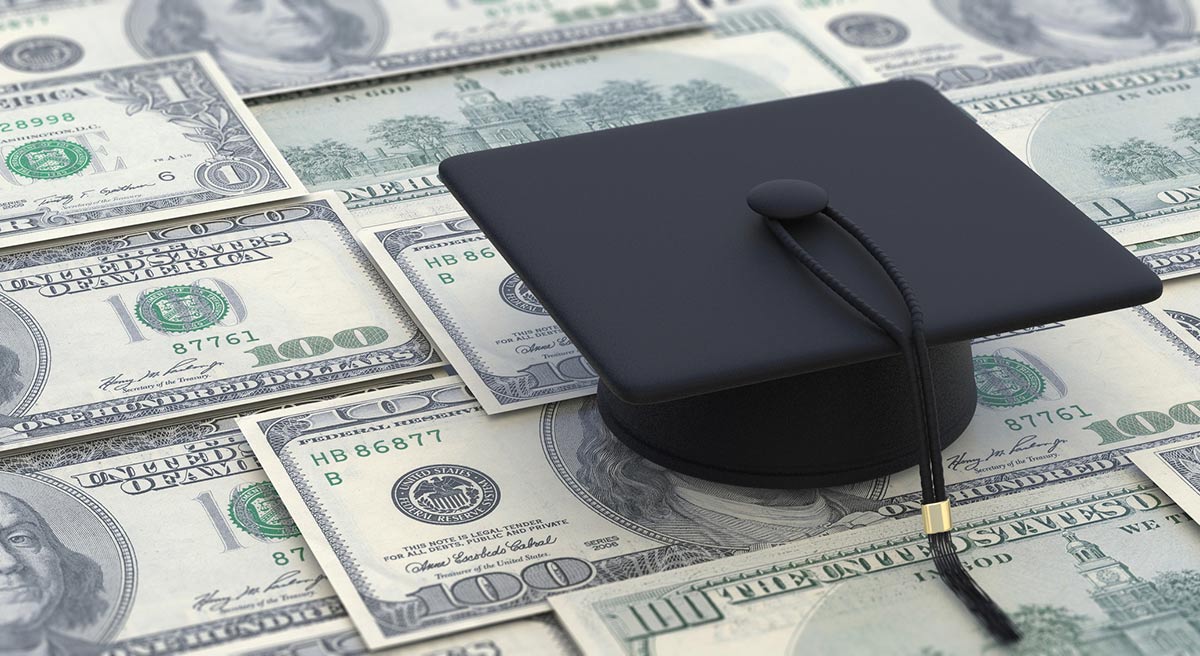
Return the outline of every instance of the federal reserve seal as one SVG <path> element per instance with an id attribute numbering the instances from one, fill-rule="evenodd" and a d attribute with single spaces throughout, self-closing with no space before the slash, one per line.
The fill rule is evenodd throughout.
<path id="1" fill-rule="evenodd" d="M 214 326 L 224 318 L 229 309 L 229 303 L 220 293 L 199 285 L 178 285 L 160 288 L 139 297 L 134 313 L 141 322 L 158 331 L 168 333 L 183 333 L 201 330 Z"/>
<path id="2" fill-rule="evenodd" d="M 895 19 L 880 14 L 858 13 L 838 17 L 828 23 L 827 29 L 843 42 L 852 47 L 867 48 L 883 48 L 900 44 L 908 38 L 909 32 L 906 26 Z"/>
<path id="3" fill-rule="evenodd" d="M 62 70 L 80 62 L 84 52 L 82 47 L 75 41 L 60 37 L 32 37 L 12 42 L 0 50 L 0 63 L 13 70 L 30 73 L 42 73 Z"/>
<path id="4" fill-rule="evenodd" d="M 396 507 L 405 515 L 424 523 L 452 525 L 471 522 L 487 515 L 497 507 L 500 496 L 498 486 L 490 477 L 475 469 L 454 465 L 432 465 L 408 472 L 396 481 L 392 489 L 392 500 Z"/>
<path id="5" fill-rule="evenodd" d="M 280 540 L 301 536 L 300 532 L 274 487 L 269 481 L 241 486 L 234 490 L 228 509 L 230 518 L 236 526 L 252 536 L 264 540 Z"/>
<path id="6" fill-rule="evenodd" d="M 15 174 L 32 179 L 54 179 L 71 175 L 85 169 L 91 163 L 91 155 L 84 147 L 76 143 L 62 140 L 40 140 L 25 144 L 11 151 L 5 161 L 9 170 Z"/>
<path id="7" fill-rule="evenodd" d="M 514 309 L 531 314 L 547 316 L 548 313 L 526 284 L 521 280 L 517 274 L 513 273 L 506 277 L 501 283 L 499 289 L 501 298 Z"/>
<path id="8" fill-rule="evenodd" d="M 1045 390 L 1046 382 L 1041 373 L 1033 367 L 1017 359 L 996 355 L 973 356 L 974 375 L 978 394 L 978 402 L 983 405 L 996 408 L 1011 408 L 1029 403 L 1041 397 Z"/>

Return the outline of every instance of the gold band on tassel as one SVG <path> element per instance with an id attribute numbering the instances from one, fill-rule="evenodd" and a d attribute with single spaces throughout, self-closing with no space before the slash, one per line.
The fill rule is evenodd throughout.
<path id="1" fill-rule="evenodd" d="M 930 504 L 924 504 L 921 509 L 924 526 L 924 531 L 928 534 L 947 532 L 952 529 L 951 510 L 949 499 Z"/>

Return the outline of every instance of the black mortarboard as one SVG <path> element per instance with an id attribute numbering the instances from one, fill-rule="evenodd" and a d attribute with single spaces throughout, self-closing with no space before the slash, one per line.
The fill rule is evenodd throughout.
<path id="1" fill-rule="evenodd" d="M 927 504 L 944 499 L 937 451 L 963 432 L 974 413 L 976 388 L 970 349 L 973 338 L 1151 301 L 1162 292 L 1156 276 L 935 90 L 916 82 L 888 83 L 702 114 L 453 157 L 440 165 L 445 183 L 600 375 L 599 404 L 606 423 L 621 440 L 649 459 L 692 475 L 739 484 L 778 487 L 844 484 L 921 464 Z"/>

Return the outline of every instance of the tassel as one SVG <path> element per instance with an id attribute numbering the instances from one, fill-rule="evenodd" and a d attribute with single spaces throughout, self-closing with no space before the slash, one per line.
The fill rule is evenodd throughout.
<path id="1" fill-rule="evenodd" d="M 909 316 L 907 332 L 847 287 L 807 252 L 783 225 L 780 219 L 802 218 L 797 216 L 778 217 L 764 214 L 766 225 L 788 251 L 827 287 L 889 337 L 900 349 L 908 364 L 910 384 L 914 391 L 914 412 L 921 427 L 921 456 L 918 462 L 923 498 L 922 514 L 935 566 L 942 579 L 960 601 L 1000 644 L 1007 645 L 1020 641 L 1020 634 L 1011 619 L 979 586 L 963 567 L 956 554 L 951 537 L 950 505 L 944 486 L 938 418 L 934 385 L 924 329 L 924 316 L 914 291 L 903 275 L 882 250 L 858 225 L 831 207 L 827 206 L 817 214 L 824 214 L 859 242 L 885 271 L 904 300 Z"/>
<path id="2" fill-rule="evenodd" d="M 964 569 L 953 546 L 950 532 L 929 533 L 928 538 L 935 566 L 945 584 L 951 589 L 959 600 L 985 627 L 994 638 L 1003 645 L 1014 644 L 1020 640 L 1020 634 L 1010 618 L 978 585 L 974 579 Z"/>

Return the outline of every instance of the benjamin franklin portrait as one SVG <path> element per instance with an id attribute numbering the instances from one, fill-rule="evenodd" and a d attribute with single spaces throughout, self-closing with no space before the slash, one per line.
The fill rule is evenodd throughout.
<path id="1" fill-rule="evenodd" d="M 543 446 L 554 457 L 561 458 L 560 478 L 583 489 L 586 503 L 603 508 L 650 533 L 694 544 L 735 549 L 751 549 L 856 527 L 883 519 L 877 511 L 881 485 L 877 480 L 840 488 L 787 490 L 752 488 L 715 483 L 665 469 L 639 456 L 619 442 L 603 424 L 593 397 L 587 399 L 560 403 L 547 408 Z"/>
<path id="2" fill-rule="evenodd" d="M 103 540 L 107 535 L 102 526 L 74 497 L 45 483 L 12 474 L 0 474 L 0 655 L 27 654 L 58 656 L 94 653 L 114 627 L 114 587 L 119 591 L 122 576 L 116 575 L 118 585 L 111 587 L 104 570 L 121 571 L 113 543 Z M 64 529 L 70 532 L 72 547 L 60 533 Z"/>
<path id="3" fill-rule="evenodd" d="M 985 41 L 1008 50 L 1031 56 L 1089 63 L 1136 56 L 1162 51 L 1174 43 L 1184 43 L 1192 39 L 1196 29 L 1195 18 L 1188 0 L 934 0 L 935 5 L 944 16 L 969 33 Z"/>
<path id="4" fill-rule="evenodd" d="M 364 0 L 335 2 L 331 0 L 134 0 L 126 19 L 128 32 L 137 46 L 150 57 L 204 51 L 211 54 L 239 91 L 261 90 L 300 85 L 368 72 L 367 61 L 379 50 L 387 24 L 386 14 L 376 0 Z"/>

